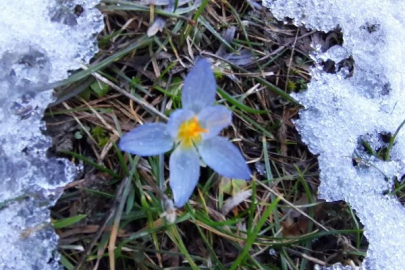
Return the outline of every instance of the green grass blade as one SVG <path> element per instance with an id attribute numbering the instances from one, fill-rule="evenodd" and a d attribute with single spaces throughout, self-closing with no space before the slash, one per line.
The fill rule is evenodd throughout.
<path id="1" fill-rule="evenodd" d="M 216 31 L 204 17 L 200 17 L 199 20 L 200 23 L 208 30 L 223 44 L 230 50 L 234 53 L 236 54 L 240 54 L 222 37 L 222 35 Z"/>
<path id="2" fill-rule="evenodd" d="M 88 216 L 86 215 L 76 215 L 78 216 L 74 216 L 67 218 L 63 219 L 54 221 L 53 224 L 53 225 L 55 229 L 59 229 L 67 227 L 79 222 L 80 221 L 86 217 Z"/>
<path id="3" fill-rule="evenodd" d="M 405 120 L 404 120 L 397 129 L 396 131 L 390 140 L 389 144 L 387 148 L 387 151 L 385 156 L 385 160 L 388 161 L 390 156 L 390 153 L 396 138 L 400 130 L 401 130 L 405 123 Z"/>
<path id="4" fill-rule="evenodd" d="M 65 256 L 61 255 L 61 256 L 60 260 L 63 266 L 68 270 L 73 270 L 75 268 Z"/>
<path id="5" fill-rule="evenodd" d="M 36 91 L 46 90 L 55 88 L 71 84 L 80 80 L 103 68 L 104 68 L 125 55 L 136 49 L 146 46 L 151 43 L 153 39 L 148 37 L 145 35 L 137 39 L 132 44 L 118 52 L 108 57 L 102 61 L 97 64 L 90 66 L 85 70 L 76 73 L 65 80 L 64 80 L 47 85 L 45 87 L 37 88 Z"/>
<path id="6" fill-rule="evenodd" d="M 269 113 L 265 110 L 257 110 L 249 107 L 240 102 L 227 93 L 226 91 L 219 87 L 217 87 L 217 93 L 224 99 L 228 102 L 236 107 L 241 110 L 248 113 L 257 114 L 262 114 Z"/>
<path id="7" fill-rule="evenodd" d="M 249 232 L 248 238 L 244 248 L 242 252 L 237 258 L 232 265 L 229 270 L 234 270 L 239 267 L 240 264 L 245 258 L 248 254 L 250 250 L 250 249 L 259 233 L 263 225 L 264 225 L 268 218 L 276 207 L 278 203 L 280 200 L 280 198 L 278 198 L 272 202 L 263 213 L 262 217 L 260 219 L 256 225 L 254 227 L 252 232 Z"/>

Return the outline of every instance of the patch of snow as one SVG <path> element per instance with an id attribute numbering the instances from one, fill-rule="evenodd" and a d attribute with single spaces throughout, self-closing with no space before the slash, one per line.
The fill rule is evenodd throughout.
<path id="1" fill-rule="evenodd" d="M 72 181 L 77 168 L 63 159 L 47 157 L 46 152 L 51 144 L 51 139 L 41 134 L 45 126 L 41 119 L 48 104 L 53 101 L 52 90 L 37 92 L 33 89 L 67 78 L 69 70 L 77 69 L 97 52 L 96 35 L 103 29 L 103 16 L 93 7 L 100 1 L 92 0 L 37 0 L 23 1 L 1 0 L 0 5 L 0 92 L 0 180 L 0 228 L 0 270 L 41 269 L 59 269 L 59 255 L 55 252 L 58 238 L 50 223 L 50 213 L 48 208 L 54 204 L 63 191 L 63 186 Z"/>
<path id="2" fill-rule="evenodd" d="M 339 28 L 343 34 L 343 46 L 334 46 L 324 53 L 318 43 L 313 45 L 317 50 L 313 56 L 318 63 L 312 70 L 312 80 L 307 91 L 294 96 L 304 107 L 295 123 L 300 134 L 312 153 L 318 155 L 321 181 L 320 197 L 328 201 L 346 200 L 355 210 L 365 228 L 365 234 L 369 242 L 367 256 L 363 263 L 365 269 L 380 269 L 403 270 L 405 265 L 405 209 L 394 196 L 384 194 L 391 192 L 394 179 L 401 179 L 405 172 L 405 130 L 400 130 L 394 144 L 388 161 L 384 161 L 369 154 L 362 145 L 362 140 L 367 141 L 375 151 L 388 145 L 382 137 L 387 134 L 394 134 L 405 118 L 405 82 L 404 78 L 405 50 L 403 43 L 405 39 L 405 2 L 394 0 L 385 1 L 373 0 L 366 1 L 360 0 L 325 1 L 315 0 L 263 0 L 263 4 L 281 21 L 287 17 L 293 19 L 296 25 L 303 25 L 308 28 L 327 32 Z M 336 63 L 349 57 L 354 60 L 354 74 L 350 77 L 347 68 L 343 68 L 335 74 L 327 74 L 322 70 L 321 63 L 329 58 Z"/>
<path id="3" fill-rule="evenodd" d="M 354 268 L 350 266 L 344 266 L 340 263 L 337 263 L 330 267 L 321 267 L 317 265 L 315 266 L 314 270 L 362 270 L 365 268 L 360 268 L 358 267 Z"/>

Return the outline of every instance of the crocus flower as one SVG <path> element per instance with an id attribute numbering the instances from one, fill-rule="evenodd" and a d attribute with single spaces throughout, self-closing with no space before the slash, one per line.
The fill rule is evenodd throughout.
<path id="1" fill-rule="evenodd" d="M 240 151 L 230 142 L 222 137 L 218 136 L 220 132 L 231 124 L 232 116 L 230 110 L 221 105 L 214 105 L 216 92 L 216 81 L 210 63 L 205 59 L 200 59 L 186 77 L 181 95 L 183 108 L 175 110 L 171 115 L 167 124 L 159 123 L 148 123 L 134 129 L 122 137 L 119 144 L 120 149 L 129 153 L 144 156 L 160 155 L 174 148 L 169 160 L 170 178 L 169 183 L 173 193 L 174 202 L 177 207 L 181 207 L 187 202 L 196 186 L 200 175 L 200 159 L 216 172 L 228 178 L 250 179 L 250 171 Z"/>

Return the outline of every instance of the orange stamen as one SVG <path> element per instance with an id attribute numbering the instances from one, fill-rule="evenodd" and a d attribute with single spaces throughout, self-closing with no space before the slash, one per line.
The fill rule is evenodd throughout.
<path id="1" fill-rule="evenodd" d="M 198 143 L 201 139 L 201 133 L 208 133 L 208 130 L 205 129 L 201 127 L 200 123 L 198 121 L 197 117 L 194 116 L 193 118 L 182 123 L 179 128 L 178 135 L 178 139 L 181 143 L 182 146 L 187 147 L 191 147 L 194 143 Z"/>

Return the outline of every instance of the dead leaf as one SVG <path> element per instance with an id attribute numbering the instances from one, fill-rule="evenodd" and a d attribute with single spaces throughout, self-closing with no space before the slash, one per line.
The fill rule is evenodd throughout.
<path id="1" fill-rule="evenodd" d="M 250 190 L 244 190 L 246 191 L 242 191 L 236 194 L 232 197 L 226 200 L 224 205 L 222 208 L 221 212 L 223 215 L 227 215 L 232 209 L 247 199 L 252 195 L 252 191 Z"/>

